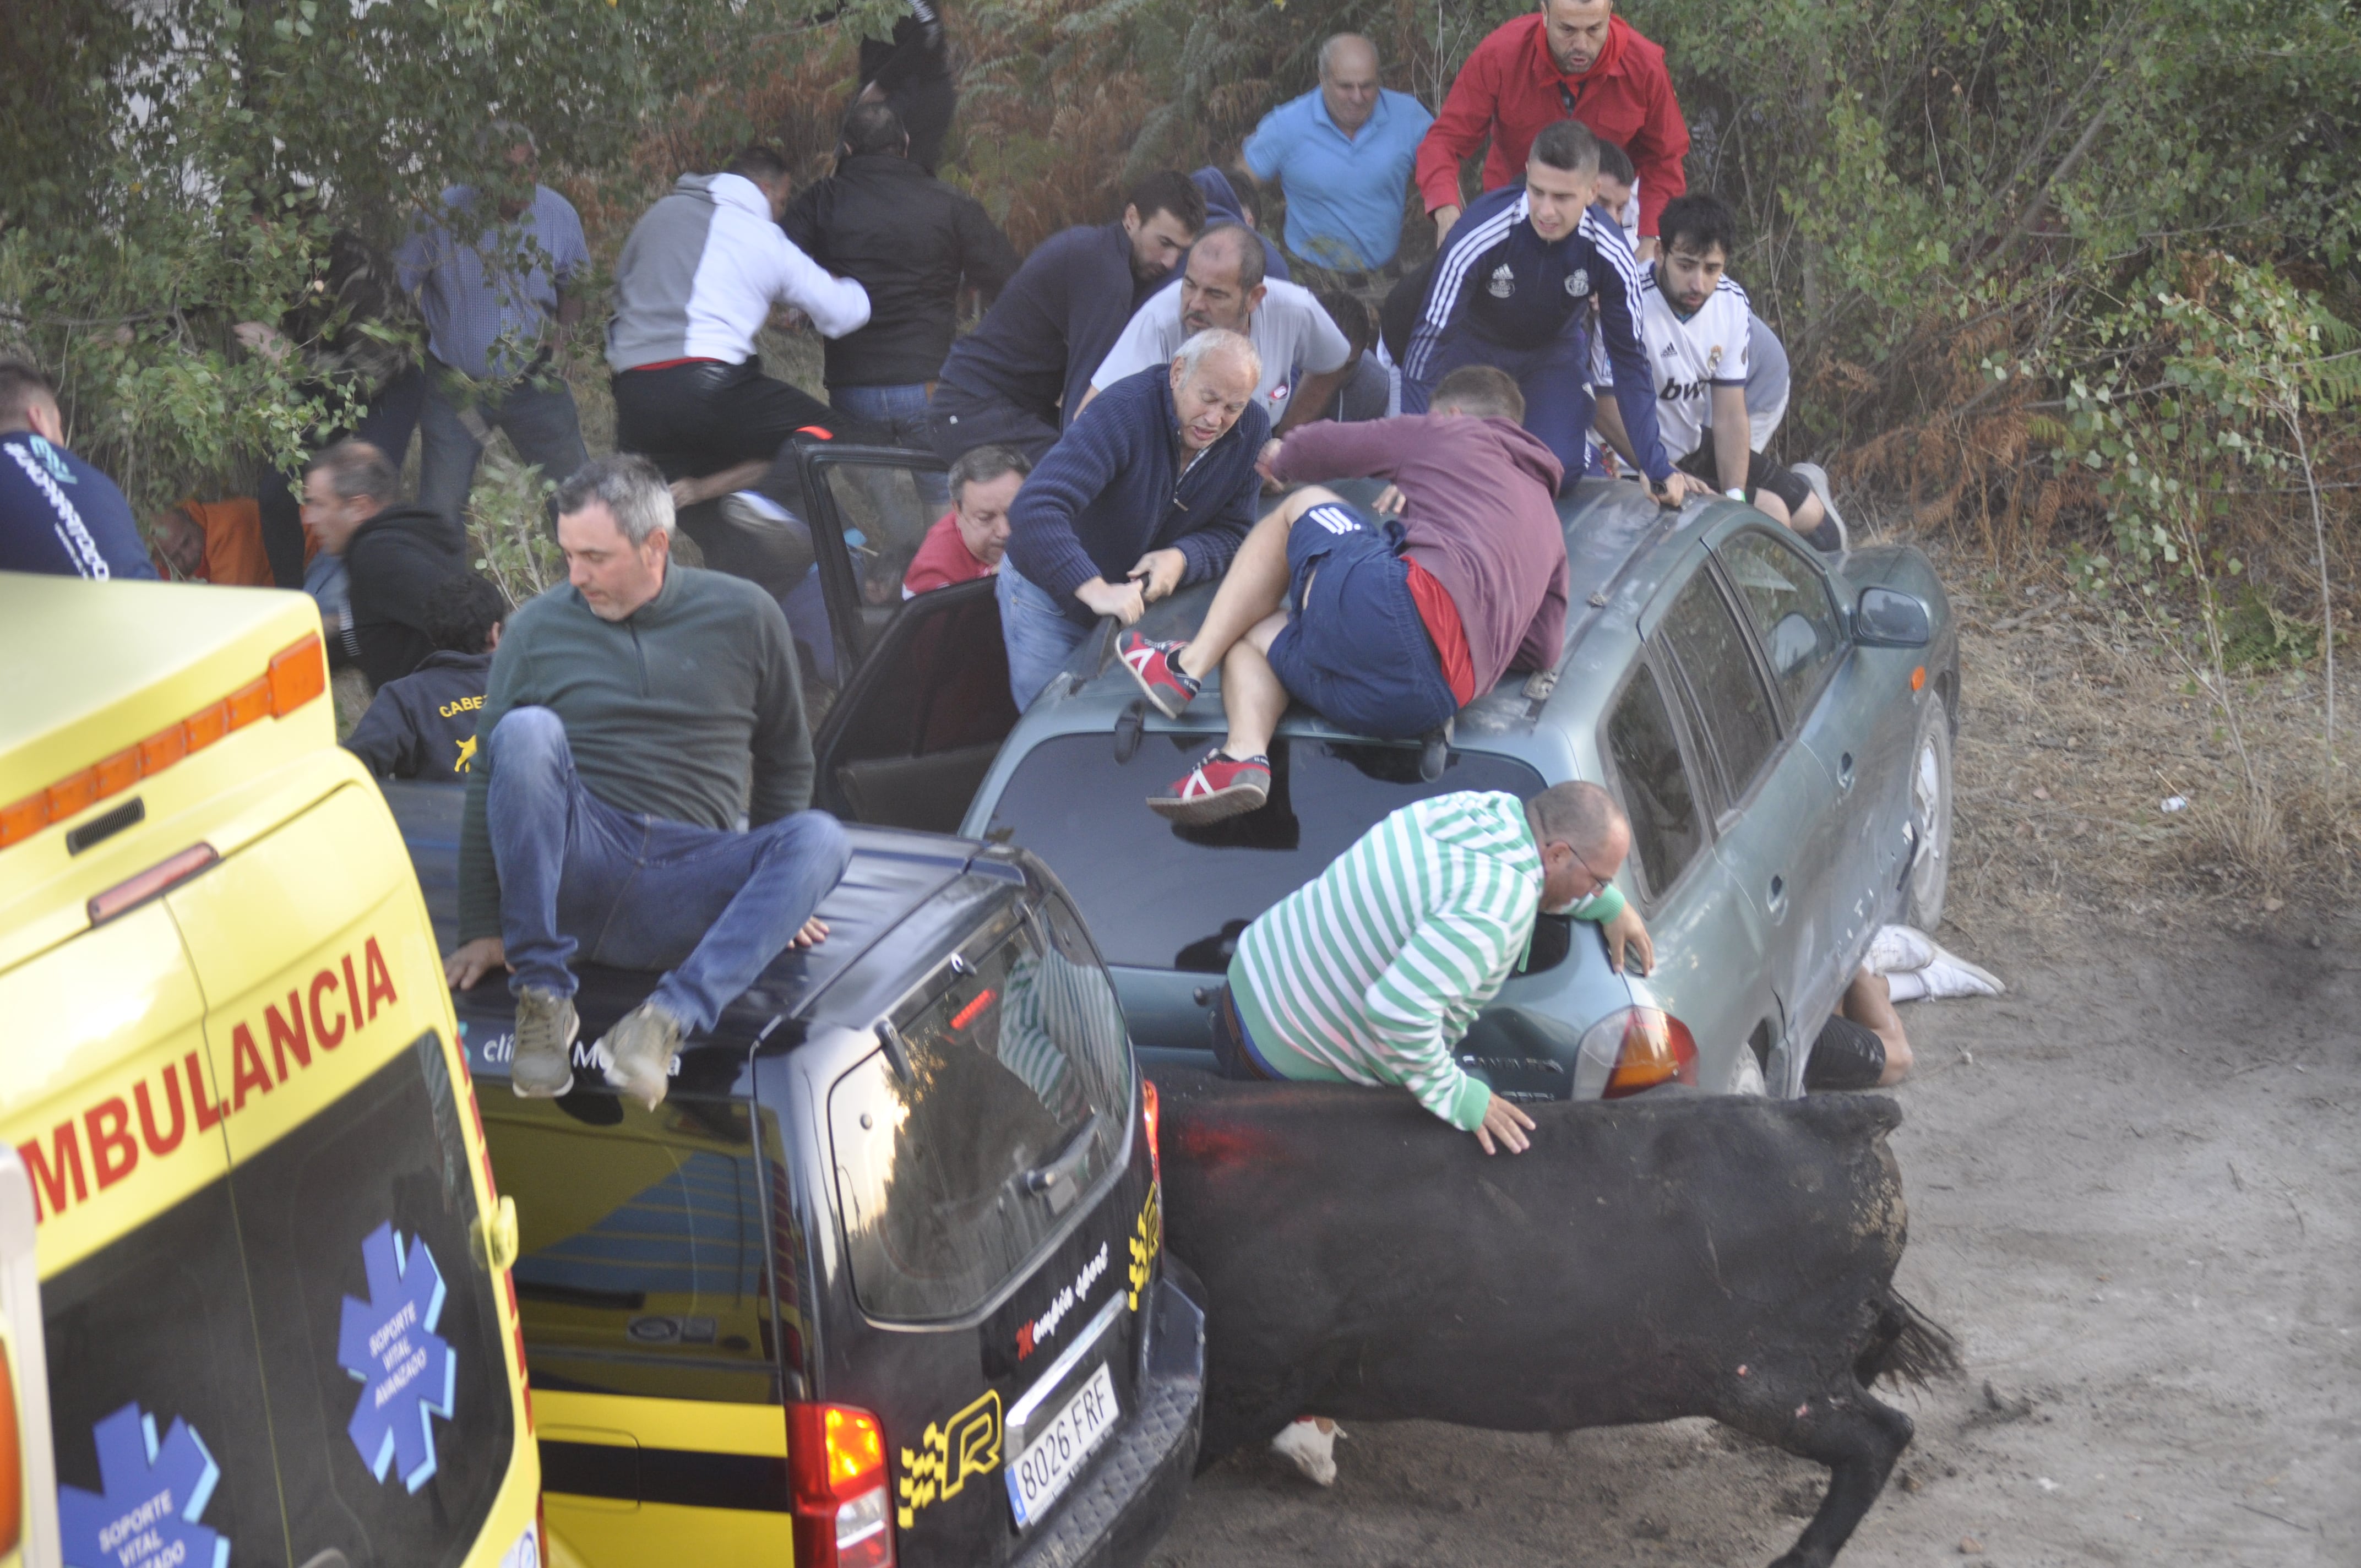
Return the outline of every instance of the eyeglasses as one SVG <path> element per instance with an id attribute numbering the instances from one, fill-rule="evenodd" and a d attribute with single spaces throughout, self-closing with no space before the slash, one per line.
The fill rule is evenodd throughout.
<path id="1" fill-rule="evenodd" d="M 1587 861 L 1572 845 L 1562 840 L 1553 840 L 1559 847 L 1565 848 L 1590 880 L 1592 885 L 1590 891 L 1593 895 L 1607 885 L 1607 879 L 1601 877 L 1588 865 Z"/>

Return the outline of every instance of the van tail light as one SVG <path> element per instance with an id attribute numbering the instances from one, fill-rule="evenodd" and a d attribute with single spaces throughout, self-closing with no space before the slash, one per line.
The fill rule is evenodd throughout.
<path id="1" fill-rule="evenodd" d="M 23 1453 L 18 1426 L 15 1370 L 10 1354 L 0 1354 L 0 1554 L 15 1553 L 22 1541 L 24 1518 Z"/>
<path id="2" fill-rule="evenodd" d="M 1698 1080 L 1698 1056 L 1693 1034 L 1679 1019 L 1655 1007 L 1631 1006 L 1608 1015 L 1584 1034 L 1579 1047 L 1577 1095 L 1590 1083 L 1602 1083 L 1598 1097 L 1610 1100 L 1630 1096 L 1674 1080 L 1695 1087 Z"/>
<path id="3" fill-rule="evenodd" d="M 1142 1114 L 1148 1146 L 1150 1154 L 1152 1178 L 1160 1188 L 1160 1107 L 1159 1091 L 1152 1080 L 1142 1079 Z"/>
<path id="4" fill-rule="evenodd" d="M 894 1568 L 895 1556 L 885 1442 L 880 1420 L 868 1411 L 843 1405 L 797 1402 L 787 1405 L 788 1461 L 794 1508 L 795 1560 L 799 1568 Z"/>

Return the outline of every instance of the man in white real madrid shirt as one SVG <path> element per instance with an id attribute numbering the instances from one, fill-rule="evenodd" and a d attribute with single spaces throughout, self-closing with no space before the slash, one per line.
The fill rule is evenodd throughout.
<path id="1" fill-rule="evenodd" d="M 1688 194 L 1668 203 L 1660 221 L 1660 257 L 1642 283 L 1638 309 L 1641 332 L 1656 382 L 1658 431 L 1664 451 L 1686 471 L 1700 476 L 1829 552 L 1839 548 L 1839 530 L 1809 481 L 1753 450 L 1746 393 L 1750 367 L 1751 309 L 1745 291 L 1724 272 L 1735 244 L 1735 220 L 1727 205 L 1710 195 Z M 1631 453 L 1613 399 L 1598 403 L 1598 433 L 1629 460 Z M 1593 355 L 1592 376 L 1596 386 L 1613 385 L 1613 367 L 1603 356 Z"/>

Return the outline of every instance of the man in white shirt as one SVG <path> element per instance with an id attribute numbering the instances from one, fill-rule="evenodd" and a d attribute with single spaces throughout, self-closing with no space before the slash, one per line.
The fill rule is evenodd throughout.
<path id="1" fill-rule="evenodd" d="M 1150 297 L 1137 313 L 1094 374 L 1083 405 L 1114 383 L 1155 366 L 1169 363 L 1180 345 L 1200 332 L 1217 328 L 1249 336 L 1261 358 L 1262 372 L 1256 394 L 1276 433 L 1319 417 L 1350 375 L 1356 357 L 1353 347 L 1312 291 L 1288 280 L 1266 279 L 1263 248 L 1255 234 L 1240 225 L 1221 225 L 1206 229 L 1190 253 L 1183 277 Z"/>
<path id="2" fill-rule="evenodd" d="M 777 306 L 799 310 L 824 337 L 839 338 L 867 323 L 871 302 L 859 282 L 831 276 L 788 239 L 778 225 L 792 189 L 785 159 L 772 148 L 743 148 L 719 175 L 686 175 L 636 225 L 617 263 L 614 314 L 608 328 L 607 357 L 613 375 L 618 448 L 648 455 L 671 481 L 751 466 L 758 477 L 790 433 L 807 425 L 832 431 L 843 422 L 817 399 L 760 372 L 755 337 Z M 714 493 L 741 488 L 741 481 L 721 485 Z"/>
<path id="3" fill-rule="evenodd" d="M 1639 308 L 1641 332 L 1658 389 L 1657 424 L 1664 450 L 1683 469 L 1710 481 L 1731 499 L 1741 499 L 1829 552 L 1840 547 L 1839 529 L 1808 480 L 1755 451 L 1746 399 L 1752 316 L 1745 291 L 1724 272 L 1735 242 L 1735 218 L 1725 203 L 1708 195 L 1688 193 L 1668 203 L 1660 221 L 1660 256 L 1643 282 Z M 1598 433 L 1629 461 L 1629 442 L 1612 400 L 1599 400 Z M 1601 356 L 1593 355 L 1593 384 L 1612 386 L 1612 368 Z"/>

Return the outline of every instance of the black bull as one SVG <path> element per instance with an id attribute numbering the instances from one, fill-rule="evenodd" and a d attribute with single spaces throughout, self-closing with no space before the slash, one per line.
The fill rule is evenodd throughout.
<path id="1" fill-rule="evenodd" d="M 1892 1099 L 1832 1095 L 1789 1102 L 1710 1096 L 1527 1106 L 1538 1124 L 1529 1153 L 1485 1157 L 1471 1136 L 1444 1129 L 1403 1093 L 1324 1085 L 1232 1083 L 1186 1070 L 1161 1073 L 1164 1194 L 1170 1250 L 1202 1276 L 1210 1302 L 1203 1460 L 1273 1435 L 1299 1414 L 1435 1420 L 1500 1431 L 1554 1431 L 1703 1415 L 1828 1466 L 1832 1475 L 1820 1508 L 1780 1567 L 1828 1564 L 1868 1509 L 1914 1432 L 1910 1419 L 1870 1395 L 1881 1374 L 1916 1379 L 1958 1366 L 1952 1343 L 1892 1289 L 1906 1232 L 1901 1179 L 1884 1139 L 1901 1118 Z"/>

